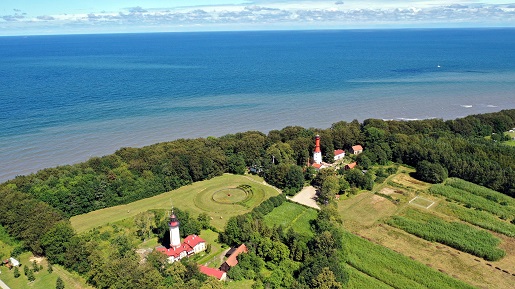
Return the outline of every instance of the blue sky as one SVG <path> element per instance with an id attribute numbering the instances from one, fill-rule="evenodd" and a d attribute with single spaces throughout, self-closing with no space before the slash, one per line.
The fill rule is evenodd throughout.
<path id="1" fill-rule="evenodd" d="M 515 27 L 515 0 L 486 0 L 480 1 L 468 0 L 431 0 L 397 1 L 373 0 L 369 1 L 349 0 L 318 1 L 312 0 L 188 0 L 67 0 L 0 0 L 0 35 L 61 34 L 90 33 L 143 32 L 179 31 L 248 30 L 301 29 L 407 28 L 435 27 Z"/>

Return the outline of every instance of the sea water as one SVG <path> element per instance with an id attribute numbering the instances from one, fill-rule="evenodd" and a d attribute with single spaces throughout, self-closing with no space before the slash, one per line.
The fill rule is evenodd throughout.
<path id="1" fill-rule="evenodd" d="M 48 167 L 84 161 L 90 157 L 108 154 L 123 146 L 142 146 L 175 139 L 214 136 L 250 130 L 268 131 L 290 125 L 325 128 L 338 121 L 369 118 L 392 119 L 455 118 L 467 115 L 515 108 L 515 29 L 432 29 L 426 30 L 368 30 L 169 33 L 0 37 L 0 181 Z"/>

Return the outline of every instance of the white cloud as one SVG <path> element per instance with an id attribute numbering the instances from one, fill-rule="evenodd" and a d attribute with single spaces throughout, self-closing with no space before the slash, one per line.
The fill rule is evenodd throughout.
<path id="1" fill-rule="evenodd" d="M 10 23 L 17 22 L 12 28 L 20 29 L 20 22 L 45 22 L 45 26 L 67 27 L 71 29 L 81 27 L 81 29 L 96 28 L 103 26 L 114 31 L 118 29 L 137 29 L 141 26 L 150 31 L 176 27 L 200 27 L 204 29 L 210 25 L 219 25 L 224 26 L 237 24 L 250 25 L 259 29 L 268 29 L 278 25 L 287 24 L 291 27 L 305 28 L 309 27 L 328 26 L 338 28 L 386 25 L 390 27 L 401 26 L 405 27 L 442 26 L 450 25 L 477 26 L 515 26 L 515 4 L 483 4 L 473 1 L 374 1 L 367 2 L 367 8 L 363 7 L 363 1 L 274 1 L 258 0 L 245 5 L 220 5 L 172 8 L 129 7 L 117 12 L 94 12 L 86 14 L 70 14 L 48 15 L 33 17 L 26 17 L 18 11 L 13 15 L 0 16 L 0 22 L 9 27 Z"/>

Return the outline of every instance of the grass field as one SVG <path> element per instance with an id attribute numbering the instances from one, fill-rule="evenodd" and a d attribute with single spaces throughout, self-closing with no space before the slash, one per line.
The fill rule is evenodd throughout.
<path id="1" fill-rule="evenodd" d="M 313 235 L 310 224 L 310 221 L 315 219 L 317 216 L 317 211 L 314 209 L 305 207 L 301 205 L 295 203 L 289 202 L 284 202 L 280 207 L 274 208 L 272 212 L 266 215 L 264 219 L 265 223 L 269 226 L 276 226 L 281 225 L 287 230 L 292 227 L 295 232 L 304 235 L 311 236 Z"/>
<path id="2" fill-rule="evenodd" d="M 149 198 L 137 201 L 132 203 L 99 210 L 81 215 L 75 216 L 70 219 L 73 227 L 79 233 L 83 232 L 102 225 L 122 220 L 136 215 L 142 212 L 152 209 L 170 209 L 172 205 L 183 210 L 187 210 L 195 216 L 204 212 L 214 219 L 210 223 L 218 229 L 222 230 L 228 218 L 248 212 L 263 201 L 271 196 L 279 194 L 274 188 L 262 184 L 263 180 L 255 177 L 251 177 L 225 174 L 225 175 L 208 180 L 199 182 L 168 192 Z M 241 204 L 237 201 L 233 203 L 226 203 L 216 202 L 212 199 L 214 195 L 220 195 L 219 191 L 230 189 L 235 189 L 240 185 L 249 185 L 253 192 L 252 197 Z"/>
<path id="3" fill-rule="evenodd" d="M 41 263 L 43 266 L 43 270 L 34 273 L 35 281 L 29 282 L 23 272 L 23 268 L 20 268 L 20 275 L 18 278 L 14 278 L 13 270 L 9 270 L 4 267 L 0 267 L 1 270 L 0 279 L 4 281 L 11 289 L 50 289 L 55 288 L 57 279 L 59 276 L 63 280 L 66 289 L 93 289 L 93 287 L 87 285 L 84 279 L 76 274 L 68 272 L 60 266 L 56 265 L 53 266 L 53 272 L 49 274 L 47 270 L 48 266 L 46 261 L 42 259 Z M 32 257 L 32 253 L 24 253 L 18 258 L 22 265 L 26 265 L 30 268 L 32 268 L 32 263 L 28 260 Z"/>

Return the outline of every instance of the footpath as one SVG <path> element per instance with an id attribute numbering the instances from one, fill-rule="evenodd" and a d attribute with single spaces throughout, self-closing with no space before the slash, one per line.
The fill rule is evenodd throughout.
<path id="1" fill-rule="evenodd" d="M 3 289 L 10 289 L 10 287 L 8 287 L 1 279 L 0 282 L 0 287 Z"/>

